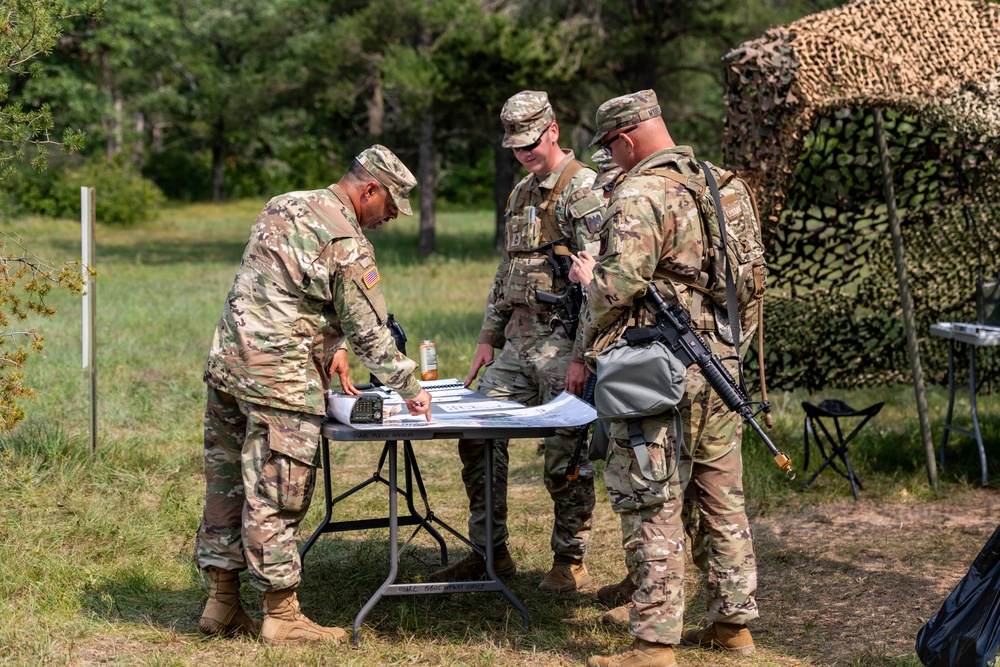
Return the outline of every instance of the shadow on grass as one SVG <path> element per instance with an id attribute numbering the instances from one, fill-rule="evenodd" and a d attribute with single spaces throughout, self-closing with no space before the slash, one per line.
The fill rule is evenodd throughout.
<path id="1" fill-rule="evenodd" d="M 181 240 L 137 240 L 126 243 L 99 242 L 95 251 L 96 265 L 99 271 L 102 265 L 123 265 L 164 266 L 178 264 L 232 264 L 234 268 L 238 265 L 245 247 L 246 239 L 237 240 L 201 239 L 185 238 Z M 52 244 L 68 255 L 79 254 L 79 242 L 56 241 Z"/>
<path id="2" fill-rule="evenodd" d="M 807 522 L 796 530 L 778 530 L 774 522 L 755 526 L 755 542 L 760 580 L 758 595 L 763 601 L 761 618 L 754 623 L 754 635 L 759 645 L 780 650 L 808 661 L 817 659 L 825 664 L 873 665 L 920 665 L 912 654 L 900 654 L 901 650 L 912 650 L 912 641 L 929 613 L 936 610 L 940 602 L 937 591 L 941 574 L 930 567 L 900 567 L 900 556 L 914 540 L 921 542 L 929 535 L 906 535 L 903 530 L 883 534 L 836 536 L 837 528 L 820 519 L 817 523 Z M 932 551 L 930 544 L 921 544 L 924 551 Z M 872 662 L 873 656 L 881 656 L 883 660 Z"/>
<path id="3" fill-rule="evenodd" d="M 135 238 L 125 243 L 99 242 L 96 250 L 97 266 L 108 263 L 157 266 L 177 264 L 230 263 L 235 267 L 240 262 L 246 243 L 246 238 L 222 239 L 216 236 L 207 236 L 201 239 L 188 236 L 177 240 L 155 238 L 143 240 L 138 229 Z M 382 267 L 395 266 L 405 267 L 424 264 L 428 262 L 453 260 L 481 262 L 499 262 L 499 255 L 493 248 L 492 231 L 436 233 L 436 252 L 429 258 L 420 259 L 417 254 L 417 235 L 407 230 L 380 229 L 366 235 L 375 247 L 376 258 Z M 54 240 L 50 243 L 61 255 L 74 256 L 79 254 L 79 241 Z"/>
<path id="4" fill-rule="evenodd" d="M 380 229 L 367 235 L 375 248 L 376 258 L 380 265 L 410 266 L 442 259 L 494 263 L 499 263 L 500 255 L 493 249 L 493 230 L 468 230 L 444 231 L 437 229 L 435 237 L 435 251 L 431 258 L 421 259 L 417 256 L 418 235 L 406 230 L 390 228 Z"/>
<path id="5" fill-rule="evenodd" d="M 536 587 L 546 572 L 528 569 L 503 580 L 528 611 L 532 623 L 527 633 L 522 635 L 522 615 L 498 592 L 383 597 L 367 615 L 361 633 L 372 633 L 384 640 L 392 641 L 414 635 L 459 645 L 485 638 L 497 644 L 511 641 L 540 651 L 569 644 L 580 631 L 576 609 L 592 604 L 588 596 L 554 596 L 540 592 Z M 297 591 L 302 610 L 311 620 L 326 626 L 338 626 L 350 631 L 360 610 L 384 583 L 389 571 L 388 540 L 361 533 L 354 537 L 326 536 L 316 542 L 305 559 L 302 581 Z M 150 624 L 185 634 L 198 635 L 197 624 L 207 596 L 207 583 L 194 579 L 188 587 L 172 588 L 165 586 L 159 573 L 134 564 L 120 568 L 84 588 L 81 603 L 86 613 L 111 623 Z M 431 573 L 441 567 L 440 551 L 436 545 L 411 544 L 402 553 L 395 583 L 426 583 Z M 245 609 L 254 617 L 261 618 L 262 597 L 243 573 L 241 595 Z M 448 541 L 450 563 L 462 557 L 468 552 L 453 539 Z M 575 647 L 582 659 L 601 646 L 580 644 Z"/>

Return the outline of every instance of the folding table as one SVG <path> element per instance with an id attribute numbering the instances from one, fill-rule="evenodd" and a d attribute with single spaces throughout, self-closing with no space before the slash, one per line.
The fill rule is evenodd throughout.
<path id="1" fill-rule="evenodd" d="M 1000 327 L 978 324 L 947 322 L 940 322 L 930 326 L 930 334 L 948 340 L 948 364 L 949 404 L 940 449 L 940 465 L 944 467 L 946 446 L 950 432 L 954 431 L 975 439 L 978 448 L 981 466 L 981 486 L 987 486 L 987 464 L 985 450 L 978 419 L 976 394 L 978 390 L 975 365 L 976 349 L 983 346 L 1000 346 Z M 957 426 L 953 423 L 953 412 L 956 388 L 955 375 L 954 351 L 956 342 L 967 344 L 969 359 L 969 388 L 972 429 L 968 429 Z"/>
<path id="2" fill-rule="evenodd" d="M 483 592 L 500 592 L 521 615 L 523 628 L 527 631 L 530 621 L 526 608 L 498 577 L 494 569 L 493 538 L 493 444 L 496 439 L 545 437 L 554 434 L 556 428 L 568 426 L 564 423 L 540 424 L 536 426 L 510 425 L 502 419 L 476 426 L 456 426 L 441 418 L 455 403 L 432 400 L 431 408 L 434 421 L 428 425 L 413 426 L 386 424 L 378 426 L 357 427 L 328 418 L 322 422 L 322 452 L 326 513 L 323 520 L 301 550 L 302 561 L 320 535 L 326 533 L 382 527 L 389 527 L 389 550 L 390 570 L 384 582 L 357 614 L 353 627 L 353 641 L 358 644 L 360 627 L 368 612 L 385 596 L 417 595 Z M 421 529 L 425 529 L 440 545 L 443 565 L 447 565 L 447 548 L 435 525 L 474 549 L 479 550 L 469 539 L 436 516 L 430 507 L 417 463 L 415 441 L 462 438 L 487 440 L 484 448 L 486 513 L 486 544 L 482 552 L 486 563 L 487 579 L 475 581 L 427 583 L 396 583 L 401 548 L 398 543 L 398 526 L 417 525 L 416 529 L 404 544 L 403 549 Z M 375 475 L 335 498 L 332 497 L 329 440 L 385 442 Z M 389 502 L 389 517 L 331 522 L 332 507 L 372 483 L 381 483 L 387 486 Z M 398 442 L 403 442 L 405 487 L 401 491 L 398 486 Z M 565 397 L 586 407 L 590 416 L 579 423 L 587 423 L 596 417 L 593 408 L 578 398 L 564 393 Z M 473 403 L 491 400 L 481 394 L 470 392 L 459 401 Z M 404 495 L 409 515 L 399 517 L 398 494 Z M 413 489 L 414 484 L 422 501 L 422 512 L 414 506 Z M 382 477 L 382 466 L 388 462 L 388 478 Z"/>

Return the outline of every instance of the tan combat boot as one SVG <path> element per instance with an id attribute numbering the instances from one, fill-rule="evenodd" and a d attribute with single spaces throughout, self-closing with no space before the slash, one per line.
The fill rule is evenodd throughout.
<path id="1" fill-rule="evenodd" d="M 682 644 L 686 646 L 723 650 L 745 655 L 755 653 L 755 646 L 751 634 L 745 624 L 734 624 L 719 622 L 714 622 L 705 628 L 686 631 L 683 636 Z"/>
<path id="2" fill-rule="evenodd" d="M 309 619 L 300 611 L 295 589 L 291 588 L 263 594 L 265 616 L 261 632 L 262 641 L 271 643 L 284 642 L 317 641 L 332 641 L 339 644 L 348 638 L 348 633 L 341 628 L 320 626 Z"/>
<path id="3" fill-rule="evenodd" d="M 668 645 L 649 642 L 636 637 L 630 649 L 608 656 L 591 656 L 586 663 L 587 667 L 677 667 L 672 646 Z"/>
<path id="4" fill-rule="evenodd" d="M 486 574 L 486 565 L 484 557 L 476 551 L 472 552 L 456 563 L 432 573 L 429 577 L 430 582 L 450 582 L 473 581 L 483 578 Z M 506 543 L 494 547 L 494 569 L 497 575 L 505 577 L 513 576 L 516 572 L 516 564 L 513 560 Z"/>
<path id="5" fill-rule="evenodd" d="M 630 576 L 626 574 L 622 581 L 616 584 L 608 585 L 601 587 L 596 595 L 599 601 L 609 605 L 616 606 L 625 605 L 631 601 L 633 595 L 637 589 Z"/>
<path id="6" fill-rule="evenodd" d="M 585 565 L 582 561 L 562 556 L 556 556 L 551 569 L 545 576 L 538 586 L 540 591 L 554 593 L 569 593 L 578 592 L 583 588 L 589 585 L 591 581 Z"/>
<path id="7" fill-rule="evenodd" d="M 260 632 L 261 622 L 248 616 L 241 605 L 239 572 L 229 571 L 214 567 L 209 568 L 210 587 L 209 598 L 198 625 L 200 631 L 207 635 L 217 635 L 230 636 L 240 634 L 255 636 Z"/>
<path id="8" fill-rule="evenodd" d="M 601 621 L 604 624 L 613 627 L 622 628 L 627 630 L 629 626 L 631 609 L 634 607 L 634 602 L 631 601 L 608 611 L 602 616 Z"/>

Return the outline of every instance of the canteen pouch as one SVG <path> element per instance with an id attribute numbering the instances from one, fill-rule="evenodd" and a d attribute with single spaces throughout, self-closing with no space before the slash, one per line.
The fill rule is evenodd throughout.
<path id="1" fill-rule="evenodd" d="M 656 415 L 676 406 L 683 396 L 686 385 L 686 368 L 661 341 L 653 341 L 647 345 L 630 347 L 624 339 L 619 339 L 596 356 L 597 378 L 595 389 L 595 406 L 600 419 L 611 422 L 620 421 Z"/>
<path id="2" fill-rule="evenodd" d="M 674 468 L 679 460 L 681 426 L 676 406 L 683 397 L 686 386 L 686 368 L 661 341 L 655 340 L 646 345 L 629 346 L 624 339 L 620 339 L 597 355 L 597 381 L 595 387 L 595 406 L 600 420 L 609 422 L 609 430 L 617 431 L 622 421 L 627 427 L 627 447 L 632 449 L 643 476 L 649 481 L 662 482 L 673 473 L 668 464 L 672 461 Z M 641 418 L 659 416 L 673 428 L 676 449 L 673 456 L 667 456 L 656 421 Z M 647 427 L 654 427 L 653 440 L 645 431 Z M 662 415 L 669 410 L 673 415 Z"/>

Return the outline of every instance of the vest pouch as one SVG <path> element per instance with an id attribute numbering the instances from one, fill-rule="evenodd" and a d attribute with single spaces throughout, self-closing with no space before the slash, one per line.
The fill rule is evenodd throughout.
<path id="1" fill-rule="evenodd" d="M 686 386 L 686 368 L 662 342 L 654 341 L 647 345 L 631 347 L 623 338 L 602 351 L 596 358 L 597 370 L 597 381 L 595 387 L 595 405 L 599 419 L 611 422 L 621 421 L 660 414 L 675 406 L 682 399 Z"/>
<path id="2" fill-rule="evenodd" d="M 535 313 L 549 312 L 552 307 L 547 304 L 538 303 L 535 290 L 539 289 L 549 292 L 553 292 L 554 282 L 551 266 L 546 258 L 522 257 L 516 257 L 511 260 L 511 268 L 510 275 L 507 285 L 507 302 L 513 305 L 526 305 Z"/>
<path id="3" fill-rule="evenodd" d="M 511 216 L 506 223 L 506 248 L 509 253 L 529 252 L 540 245 L 541 227 L 541 220 L 535 207 L 529 205 L 519 215 Z"/>

